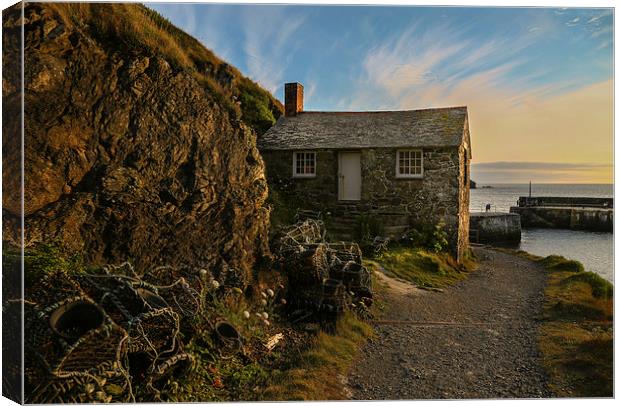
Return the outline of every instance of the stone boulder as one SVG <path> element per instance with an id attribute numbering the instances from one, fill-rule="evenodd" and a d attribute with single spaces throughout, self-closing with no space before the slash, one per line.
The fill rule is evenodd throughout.
<path id="1" fill-rule="evenodd" d="M 127 52 L 118 44 L 97 39 L 76 19 L 61 15 L 44 3 L 28 3 L 25 12 L 25 76 L 24 191 L 25 245 L 54 242 L 94 264 L 131 261 L 140 273 L 159 265 L 205 267 L 221 280 L 245 286 L 251 281 L 254 262 L 270 255 L 267 242 L 269 212 L 264 204 L 267 194 L 263 163 L 256 147 L 256 134 L 235 113 L 221 103 L 221 96 L 201 85 L 191 73 L 172 66 L 163 56 L 150 53 Z M 7 108 L 3 125 L 3 218 L 4 242 L 18 243 L 20 214 L 20 124 L 18 118 L 21 95 L 18 73 L 8 71 L 3 78 L 3 103 Z M 20 57 L 19 39 L 20 9 L 14 8 L 3 13 L 5 73 L 9 62 Z"/>

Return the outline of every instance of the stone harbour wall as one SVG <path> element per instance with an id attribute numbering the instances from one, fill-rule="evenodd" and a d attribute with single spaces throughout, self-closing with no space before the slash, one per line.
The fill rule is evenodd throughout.
<path id="1" fill-rule="evenodd" d="M 338 150 L 316 150 L 316 176 L 312 178 L 293 178 L 293 151 L 261 151 L 266 165 L 266 171 L 269 187 L 293 201 L 302 209 L 336 213 L 340 218 L 348 215 L 371 214 L 380 218 L 383 225 L 405 224 L 405 228 L 420 223 L 433 223 L 444 222 L 453 254 L 460 259 L 468 246 L 469 204 L 469 177 L 464 168 L 469 165 L 464 149 L 452 148 L 423 148 L 423 177 L 419 179 L 397 178 L 395 171 L 397 149 L 393 148 L 361 149 L 361 173 L 362 177 L 361 200 L 357 202 L 348 201 L 342 202 L 338 201 Z"/>
<path id="2" fill-rule="evenodd" d="M 471 213 L 470 218 L 470 231 L 473 241 L 477 243 L 506 245 L 507 244 L 518 244 L 521 239 L 521 223 L 519 214 L 509 213 L 486 213 Z"/>
<path id="3" fill-rule="evenodd" d="M 582 208 L 568 207 L 511 207 L 509 212 L 520 214 L 522 226 L 525 228 L 531 227 L 568 229 L 605 232 L 613 232 L 613 209 Z"/>

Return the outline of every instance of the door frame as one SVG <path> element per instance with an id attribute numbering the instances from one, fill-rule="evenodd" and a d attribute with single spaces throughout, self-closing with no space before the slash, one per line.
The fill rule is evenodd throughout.
<path id="1" fill-rule="evenodd" d="M 362 155 L 360 150 L 341 150 L 337 151 L 338 155 L 338 166 L 337 171 L 338 185 L 338 201 L 361 201 L 362 181 L 361 161 Z M 344 183 L 344 176 L 342 173 L 342 154 L 346 154 L 346 153 L 359 155 L 359 170 L 360 176 L 359 191 L 360 199 L 343 199 Z"/>

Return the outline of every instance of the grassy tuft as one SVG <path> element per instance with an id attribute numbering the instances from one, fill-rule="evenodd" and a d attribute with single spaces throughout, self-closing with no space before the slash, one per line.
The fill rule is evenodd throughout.
<path id="1" fill-rule="evenodd" d="M 271 384 L 263 394 L 263 399 L 274 400 L 336 400 L 345 398 L 342 385 L 338 384 L 340 376 L 345 374 L 350 366 L 360 346 L 374 334 L 371 327 L 351 314 L 347 314 L 337 322 L 335 334 L 319 333 L 311 347 L 307 352 L 301 354 L 298 359 L 293 362 L 293 368 L 274 374 L 271 379 Z"/>
<path id="2" fill-rule="evenodd" d="M 543 356 L 543 362 L 550 378 L 550 387 L 558 396 L 575 397 L 606 397 L 613 396 L 613 285 L 598 275 L 583 270 L 583 265 L 576 261 L 568 260 L 560 256 L 554 255 L 534 260 L 543 265 L 548 272 L 542 323 L 539 332 L 538 344 Z"/>
<path id="3" fill-rule="evenodd" d="M 391 248 L 386 252 L 379 255 L 376 260 L 390 275 L 403 279 L 423 287 L 443 287 L 448 286 L 466 277 L 467 273 L 475 268 L 475 262 L 472 257 L 468 257 L 462 264 L 458 264 L 453 257 L 446 253 L 440 253 L 430 252 L 420 248 L 415 248 L 400 246 L 396 246 Z"/>
<path id="4" fill-rule="evenodd" d="M 56 243 L 49 243 L 45 244 L 41 244 L 33 248 L 24 249 L 24 280 L 26 289 L 34 285 L 34 283 L 49 274 L 56 271 L 62 271 L 69 275 L 79 273 L 84 271 L 84 267 L 81 258 L 75 255 L 70 255 L 66 252 Z M 13 269 L 21 273 L 21 253 L 19 249 L 5 248 L 3 251 L 3 258 L 2 260 L 3 268 L 9 269 Z"/>
<path id="5" fill-rule="evenodd" d="M 592 296 L 595 298 L 613 298 L 613 284 L 594 272 L 586 271 L 568 277 L 561 282 L 565 285 L 568 285 L 582 283 L 588 284 L 592 291 Z"/>
<path id="6" fill-rule="evenodd" d="M 583 272 L 585 267 L 579 262 L 574 260 L 570 260 L 558 255 L 550 255 L 539 261 L 544 266 L 550 271 L 555 271 L 557 270 L 571 272 Z"/>

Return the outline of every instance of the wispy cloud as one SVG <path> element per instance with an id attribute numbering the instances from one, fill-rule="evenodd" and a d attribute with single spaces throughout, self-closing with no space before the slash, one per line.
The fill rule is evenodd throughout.
<path id="1" fill-rule="evenodd" d="M 591 35 L 592 38 L 596 38 L 603 35 L 607 34 L 611 34 L 613 31 L 613 27 L 610 25 L 599 28 L 593 31 Z"/>
<path id="2" fill-rule="evenodd" d="M 304 102 L 306 103 L 312 101 L 313 98 L 317 89 L 317 84 L 316 80 L 307 80 L 304 85 Z"/>
<path id="3" fill-rule="evenodd" d="M 412 27 L 397 37 L 392 38 L 373 48 L 367 53 L 362 63 L 363 71 L 356 91 L 342 105 L 350 109 L 361 108 L 367 109 L 429 107 L 436 103 L 459 99 L 459 95 L 470 95 L 483 89 L 495 86 L 514 70 L 525 61 L 517 57 L 518 53 L 537 40 L 531 35 L 511 41 L 500 36 L 482 42 L 474 40 L 466 35 L 466 27 L 456 30 L 446 25 L 425 31 L 419 30 L 415 23 Z"/>
<path id="4" fill-rule="evenodd" d="M 600 24 L 602 19 L 606 17 L 614 15 L 612 10 L 604 10 L 603 12 L 588 19 L 587 24 L 593 24 L 597 25 Z"/>
<path id="5" fill-rule="evenodd" d="M 244 13 L 242 17 L 245 40 L 243 48 L 246 56 L 249 76 L 273 93 L 281 86 L 287 65 L 296 49 L 295 43 L 299 43 L 295 35 L 306 19 L 302 16 L 292 16 L 281 8 L 249 7 L 243 9 Z"/>
<path id="6" fill-rule="evenodd" d="M 437 38 L 447 38 L 436 32 L 427 32 L 421 33 L 417 31 L 415 25 L 400 36 L 377 47 L 368 52 L 363 62 L 365 80 L 371 85 L 376 86 L 388 92 L 390 97 L 398 97 L 410 87 L 417 86 L 436 80 L 437 76 L 437 71 L 442 63 L 464 49 L 467 43 L 462 41 L 455 41 L 450 38 L 437 41 Z"/>

